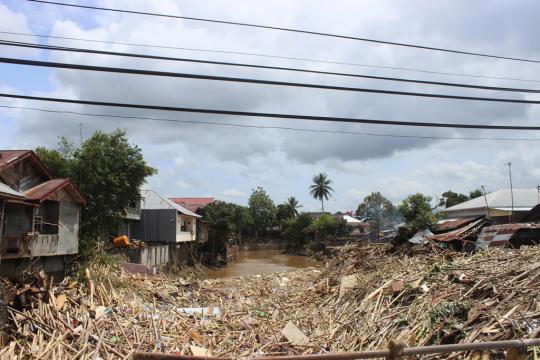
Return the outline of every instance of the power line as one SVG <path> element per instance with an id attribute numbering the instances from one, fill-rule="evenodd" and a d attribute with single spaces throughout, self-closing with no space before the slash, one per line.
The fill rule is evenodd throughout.
<path id="1" fill-rule="evenodd" d="M 423 122 L 402 121 L 371 119 L 318 116 L 287 114 L 253 112 L 226 110 L 195 108 L 154 105 L 148 105 L 125 103 L 108 102 L 88 100 L 81 100 L 12 94 L 10 93 L 0 93 L 0 97 L 38 101 L 42 101 L 85 105 L 140 109 L 204 114 L 266 118 L 293 119 L 298 120 L 336 122 L 364 124 L 386 125 L 395 126 L 430 127 L 451 128 L 480 129 L 503 130 L 540 130 L 540 126 L 489 125 Z"/>
<path id="2" fill-rule="evenodd" d="M 403 138 L 431 139 L 444 140 L 470 140 L 475 141 L 482 140 L 505 141 L 540 141 L 540 138 L 521 138 L 477 137 L 451 137 L 420 135 L 408 135 L 386 134 L 362 132 L 342 130 L 314 129 L 299 128 L 279 126 L 269 126 L 255 125 L 209 121 L 182 120 L 178 119 L 149 117 L 91 113 L 62 110 L 57 110 L 29 107 L 4 105 L 0 105 L 0 108 L 16 109 L 36 111 L 42 112 L 84 116 L 127 119 L 144 120 L 163 122 L 171 122 L 184 124 L 194 124 L 211 125 L 235 127 L 245 128 L 266 129 L 272 129 L 293 131 L 315 133 L 342 134 L 380 137 Z"/>
<path id="3" fill-rule="evenodd" d="M 326 85 L 307 83 L 288 82 L 247 78 L 241 78 L 206 75 L 172 72 L 156 71 L 126 68 L 106 67 L 76 64 L 31 60 L 8 58 L 0 57 L 0 63 L 5 63 L 23 65 L 57 68 L 114 73 L 179 78 L 216 81 L 234 82 L 278 86 L 295 87 L 316 89 L 381 94 L 433 98 L 459 100 L 480 101 L 507 103 L 531 104 L 540 104 L 540 100 L 531 100 L 502 98 L 482 97 L 468 96 L 441 94 L 414 92 L 365 88 Z"/>
<path id="4" fill-rule="evenodd" d="M 355 63 L 340 61 L 336 61 L 296 57 L 290 57 L 259 53 L 219 50 L 181 47 L 160 45 L 145 44 L 126 42 L 78 38 L 72 37 L 56 36 L 41 34 L 34 34 L 4 31 L 0 31 L 0 34 L 16 35 L 21 36 L 66 40 L 70 40 L 94 43 L 131 46 L 148 48 L 167 49 L 188 51 L 199 52 L 227 54 L 249 56 L 287 60 L 302 61 L 325 64 L 341 65 L 379 69 L 397 70 L 430 74 L 449 76 L 456 76 L 487 79 L 502 80 L 540 83 L 540 80 L 506 77 L 489 76 L 460 73 L 444 72 L 420 69 L 416 68 L 398 67 Z"/>
<path id="5" fill-rule="evenodd" d="M 264 29 L 281 31 L 320 36 L 373 43 L 395 46 L 435 51 L 465 55 L 469 55 L 483 57 L 524 62 L 535 63 L 540 63 L 540 60 L 511 57 L 459 50 L 406 43 L 351 36 L 306 30 L 282 27 L 255 24 L 194 17 L 147 12 L 85 5 L 73 4 L 42 0 L 26 0 L 31 2 L 79 8 L 122 13 L 162 17 L 167 18 L 180 19 L 194 21 L 214 23 Z"/>
<path id="6" fill-rule="evenodd" d="M 122 52 L 117 52 L 100 50 L 44 45 L 39 45 L 21 42 L 7 41 L 0 39 L 0 45 L 9 46 L 40 49 L 57 51 L 105 55 L 147 59 L 197 63 L 204 64 L 218 65 L 240 67 L 297 72 L 348 77 L 362 78 L 366 79 L 390 81 L 430 85 L 456 87 L 496 91 L 540 93 L 540 90 L 519 88 L 499 87 L 459 83 L 454 83 L 401 78 L 376 76 L 370 75 L 335 72 L 286 67 L 250 64 L 229 62 L 204 60 L 199 59 L 172 57 Z"/>

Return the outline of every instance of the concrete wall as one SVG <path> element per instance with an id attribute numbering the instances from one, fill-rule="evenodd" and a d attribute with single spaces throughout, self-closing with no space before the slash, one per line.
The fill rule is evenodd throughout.
<path id="1" fill-rule="evenodd" d="M 59 240 L 57 250 L 57 254 L 74 254 L 78 253 L 78 249 L 79 237 L 78 237 L 80 213 L 80 207 L 78 204 L 71 202 L 60 202 L 59 207 L 59 224 L 61 225 L 58 230 Z"/>
<path id="2" fill-rule="evenodd" d="M 188 216 L 182 214 L 178 214 L 177 219 L 177 225 L 176 242 L 195 241 L 196 237 L 196 218 Z"/>
<path id="3" fill-rule="evenodd" d="M 5 210 L 5 219 L 6 223 L 4 231 L 5 235 L 16 236 L 20 236 L 32 230 L 32 208 L 25 206 L 10 205 L 6 205 Z"/>
<path id="4" fill-rule="evenodd" d="M 66 265 L 64 256 L 51 256 L 34 259 L 27 258 L 23 259 L 3 259 L 0 263 L 0 275 L 6 277 L 17 280 L 20 274 L 30 269 L 39 271 L 42 270 L 46 273 L 54 276 L 56 279 L 61 280 L 63 277 Z"/>
<path id="5" fill-rule="evenodd" d="M 170 245 L 157 245 L 153 246 L 146 247 L 140 248 L 128 248 L 123 250 L 128 257 L 130 262 L 144 265 L 150 268 L 155 267 L 166 265 L 169 261 L 169 249 Z"/>

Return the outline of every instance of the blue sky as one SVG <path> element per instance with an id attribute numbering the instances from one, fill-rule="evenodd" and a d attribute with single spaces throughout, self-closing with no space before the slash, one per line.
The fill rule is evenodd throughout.
<path id="1" fill-rule="evenodd" d="M 325 171 L 334 182 L 335 195 L 327 205 L 331 211 L 353 210 L 370 191 L 380 191 L 396 204 L 413 191 L 436 197 L 448 189 L 467 192 L 484 184 L 490 191 L 508 186 L 506 162 L 513 161 L 515 187 L 536 187 L 540 182 L 539 142 L 523 141 L 510 142 L 412 139 L 347 135 L 302 133 L 280 130 L 247 129 L 193 124 L 189 125 L 84 117 L 0 108 L 0 148 L 34 148 L 41 145 L 54 146 L 59 135 L 79 140 L 96 130 L 111 131 L 118 127 L 126 127 L 131 140 L 142 148 L 148 162 L 159 169 L 159 174 L 150 180 L 148 186 L 168 196 L 214 196 L 224 200 L 245 203 L 252 189 L 262 185 L 278 203 L 291 195 L 297 197 L 307 210 L 317 210 L 320 204 L 310 197 L 307 189 L 314 174 Z M 227 1 L 166 0 L 151 2 L 140 0 L 72 0 L 79 3 L 300 28 L 530 58 L 540 58 L 539 29 L 535 15 L 540 11 L 540 4 L 534 1 L 503 2 L 499 1 L 440 1 L 342 1 L 339 7 L 324 1 L 309 0 L 258 2 L 245 0 Z M 339 93 L 305 89 L 278 89 L 255 85 L 221 84 L 207 81 L 143 78 L 133 76 L 38 68 L 0 64 L 0 86 L 2 91 L 63 97 L 226 109 L 377 118 L 422 121 L 537 124 L 540 113 L 534 106 L 463 102 L 375 95 Z M 0 0 L 0 31 L 7 31 L 159 45 L 252 52 L 480 75 L 538 79 L 538 65 L 431 52 L 268 31 L 66 8 L 15 0 Z M 45 52 L 22 52 L 13 48 L 1 47 L 2 56 L 43 59 L 79 63 L 323 83 L 445 93 L 479 93 L 471 91 L 320 76 L 146 61 Z M 1 34 L 0 38 L 73 46 L 277 65 L 436 80 L 537 88 L 539 83 L 433 75 L 409 72 L 196 52 L 78 42 Z M 540 138 L 536 133 L 393 128 L 374 126 L 295 122 L 294 127 L 370 132 L 380 134 Z M 124 111 L 0 99 L 0 104 L 108 114 L 132 114 L 190 120 L 217 121 L 245 124 L 290 126 L 291 122 L 260 119 L 212 117 L 198 115 Z"/>

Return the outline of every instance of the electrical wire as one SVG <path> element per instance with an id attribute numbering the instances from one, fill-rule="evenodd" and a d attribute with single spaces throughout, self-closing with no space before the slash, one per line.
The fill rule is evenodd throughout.
<path id="1" fill-rule="evenodd" d="M 366 88 L 338 86 L 315 84 L 254 79 L 250 78 L 241 78 L 206 75 L 172 72 L 156 71 L 126 68 L 107 67 L 64 63 L 45 61 L 18 59 L 0 57 L 0 63 L 45 67 L 90 71 L 151 76 L 181 78 L 203 80 L 232 82 L 280 86 L 330 90 L 339 91 L 357 92 L 392 95 L 459 100 L 480 101 L 504 103 L 514 103 L 535 105 L 540 104 L 540 100 L 531 100 L 502 98 L 467 96 L 414 92 L 390 90 Z"/>
<path id="2" fill-rule="evenodd" d="M 206 114 L 266 118 L 292 119 L 299 120 L 349 123 L 400 126 L 427 127 L 453 128 L 476 129 L 507 130 L 540 130 L 540 126 L 491 125 L 446 123 L 423 122 L 401 121 L 373 119 L 353 118 L 321 116 L 269 113 L 226 110 L 195 108 L 137 104 L 109 102 L 89 100 L 83 100 L 34 96 L 5 93 L 0 93 L 0 97 L 15 99 L 75 104 L 124 108 L 139 109 Z"/>
<path id="3" fill-rule="evenodd" d="M 312 70 L 296 68 L 228 62 L 203 60 L 199 59 L 171 57 L 122 52 L 116 52 L 100 50 L 77 48 L 46 45 L 40 45 L 28 43 L 8 41 L 0 38 L 0 45 L 9 46 L 57 51 L 104 55 L 148 59 L 184 62 L 218 65 L 262 69 L 273 70 L 287 71 L 327 75 L 349 77 L 399 82 L 412 83 L 426 85 L 444 86 L 466 88 L 494 91 L 521 92 L 532 93 L 540 93 L 540 90 L 535 89 L 531 89 L 487 86 L 470 84 L 442 82 L 400 78 L 336 72 Z"/>
<path id="4" fill-rule="evenodd" d="M 477 141 L 481 140 L 504 141 L 540 141 L 540 138 L 521 138 L 477 137 L 452 137 L 421 135 L 409 135 L 387 134 L 373 133 L 342 130 L 318 129 L 312 129 L 277 126 L 269 126 L 255 125 L 209 121 L 182 120 L 178 119 L 149 117 L 139 116 L 133 116 L 109 114 L 102 114 L 61 110 L 56 110 L 40 108 L 18 106 L 0 105 L 0 108 L 27 110 L 51 113 L 55 113 L 81 116 L 114 118 L 125 119 L 144 120 L 162 122 L 171 122 L 185 124 L 192 124 L 211 125 L 246 128 L 265 129 L 273 129 L 300 132 L 316 133 L 337 134 L 356 135 L 376 137 L 405 138 L 425 139 L 448 140 L 464 140 Z"/>
<path id="5" fill-rule="evenodd" d="M 219 50 L 157 45 L 115 41 L 111 41 L 92 39 L 87 39 L 72 37 L 56 36 L 41 34 L 34 34 L 6 31 L 0 31 L 0 34 L 2 34 L 64 40 L 69 40 L 94 43 L 103 44 L 119 45 L 148 48 L 165 49 L 200 52 L 238 55 L 259 57 L 286 60 L 302 61 L 323 64 L 342 65 L 358 67 L 364 67 L 376 69 L 394 70 L 414 72 L 439 75 L 478 78 L 511 81 L 529 82 L 540 83 L 540 80 L 506 77 L 502 77 L 461 73 L 444 72 L 420 69 L 416 68 L 398 67 L 355 63 L 340 61 L 336 61 L 296 57 L 290 57 L 259 53 Z"/>
<path id="6" fill-rule="evenodd" d="M 475 56 L 498 59 L 534 63 L 540 63 L 540 60 L 504 56 L 475 52 L 461 50 L 451 49 L 406 43 L 382 40 L 329 33 L 298 29 L 239 22 L 228 21 L 212 19 L 157 13 L 102 7 L 93 6 L 58 2 L 54 1 L 40 0 L 25 0 L 30 2 L 79 8 L 84 9 L 96 10 L 130 14 L 152 16 L 186 20 L 248 27 L 297 33 L 350 40 L 381 44 L 395 46 L 419 49 L 458 54 Z"/>

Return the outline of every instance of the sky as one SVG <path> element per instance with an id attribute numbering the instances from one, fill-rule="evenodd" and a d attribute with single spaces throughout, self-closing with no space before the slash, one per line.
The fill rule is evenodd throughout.
<path id="1" fill-rule="evenodd" d="M 538 132 L 396 127 L 284 120 L 92 107 L 0 98 L 0 105 L 104 114 L 126 115 L 265 126 L 280 126 L 417 137 L 401 137 L 336 134 L 84 116 L 0 107 L 0 149 L 33 149 L 39 146 L 55 147 L 59 136 L 69 136 L 76 145 L 98 130 L 126 129 L 130 141 L 140 147 L 148 163 L 160 171 L 144 186 L 171 197 L 213 196 L 218 199 L 246 204 L 252 189 L 262 186 L 277 204 L 294 195 L 307 211 L 318 211 L 321 204 L 310 196 L 308 188 L 314 175 L 324 171 L 333 182 L 334 194 L 324 207 L 330 211 L 354 211 L 366 195 L 377 190 L 396 204 L 412 193 L 421 192 L 435 199 L 448 189 L 465 193 L 484 185 L 489 192 L 509 187 L 507 162 L 511 162 L 514 188 L 530 188 L 540 185 L 540 140 Z M 190 21 L 62 7 L 17 0 L 0 0 L 0 32 L 17 32 L 34 36 L 0 34 L 1 39 L 107 50 L 290 67 L 416 79 L 535 89 L 540 88 L 539 64 L 437 52 L 301 34 Z M 72 3 L 270 25 L 540 60 L 540 28 L 537 23 L 540 1 L 516 1 L 416 0 L 342 0 L 335 2 L 314 0 L 232 1 L 207 0 L 61 0 Z M 90 100 L 246 111 L 429 122 L 538 125 L 540 106 L 423 98 L 184 79 L 165 78 L 0 64 L 0 92 Z M 0 56 L 106 66 L 371 88 L 494 97 L 536 99 L 534 94 L 494 92 L 278 71 L 33 50 L 0 46 Z M 181 48 L 257 53 L 355 64 L 330 64 L 254 56 L 46 38 L 35 35 L 46 35 Z M 475 77 L 376 68 L 359 65 L 386 66 L 471 75 Z M 512 141 L 417 138 L 430 137 L 516 138 Z M 519 79 L 502 80 L 477 76 Z"/>

